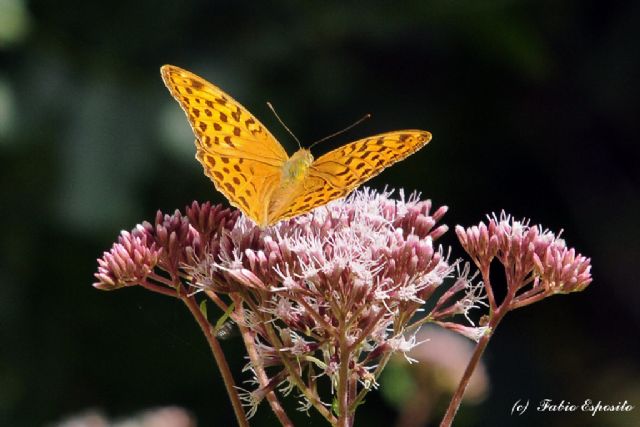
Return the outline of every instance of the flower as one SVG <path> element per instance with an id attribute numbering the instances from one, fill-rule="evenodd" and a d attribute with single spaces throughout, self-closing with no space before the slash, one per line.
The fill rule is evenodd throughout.
<path id="1" fill-rule="evenodd" d="M 395 426 L 414 427 L 436 424 L 434 418 L 437 414 L 437 409 L 443 398 L 454 393 L 457 386 L 474 351 L 473 343 L 458 334 L 433 326 L 425 326 L 419 330 L 416 337 L 421 343 L 412 349 L 408 356 L 419 363 L 410 364 L 400 357 L 394 357 L 390 363 L 389 370 L 382 375 L 382 396 L 390 403 L 397 407 L 399 413 Z M 469 382 L 464 395 L 464 404 L 477 405 L 489 395 L 490 379 L 484 362 L 480 360 Z"/>
<path id="2" fill-rule="evenodd" d="M 116 244 L 99 259 L 95 287 L 108 290 L 137 284 L 154 291 L 192 301 L 201 290 L 237 323 L 252 356 L 245 370 L 252 373 L 256 389 L 243 394 L 242 398 L 252 415 L 269 391 L 296 389 L 305 410 L 311 405 L 324 412 L 333 400 L 321 398 L 317 382 L 324 378 L 333 394 L 346 390 L 365 392 L 376 387 L 379 370 L 393 353 L 403 354 L 410 361 L 409 352 L 417 345 L 415 315 L 434 294 L 447 277 L 457 275 L 455 283 L 438 298 L 419 323 L 432 322 L 475 340 L 485 332 L 485 327 L 466 327 L 450 321 L 455 315 L 462 315 L 470 321 L 469 311 L 486 303 L 482 282 L 476 282 L 467 264 L 462 270 L 458 261 L 450 263 L 448 253 L 435 243 L 448 229 L 439 223 L 448 208 L 434 209 L 430 200 L 421 200 L 417 194 L 393 199 L 391 191 L 377 192 L 365 188 L 354 192 L 351 196 L 266 228 L 260 228 L 237 211 L 217 205 L 193 203 L 184 210 L 168 215 L 158 212 L 153 223 L 144 222 L 129 232 L 123 232 Z M 509 234 L 505 225 L 491 225 L 471 232 L 466 247 L 478 265 L 488 256 L 509 259 L 516 253 L 500 236 Z M 542 253 L 539 258 L 526 258 L 531 269 L 556 262 L 557 252 Z M 549 277 L 556 289 L 567 289 L 558 283 L 573 283 L 563 270 Z M 579 256 L 573 259 L 576 271 L 585 272 Z M 234 302 L 231 310 L 225 295 Z"/>
<path id="3" fill-rule="evenodd" d="M 546 247 L 544 251 L 540 254 L 534 253 L 534 261 L 542 286 L 554 293 L 564 293 L 580 291 L 587 287 L 591 283 L 592 279 L 590 272 L 591 267 L 590 263 L 590 259 L 576 253 L 575 249 L 566 247 L 563 240 L 559 239 L 552 244 Z"/>
<path id="4" fill-rule="evenodd" d="M 92 286 L 102 290 L 112 290 L 127 286 L 146 283 L 149 277 L 158 278 L 155 270 L 162 270 L 175 280 L 182 266 L 201 256 L 210 256 L 215 257 L 219 250 L 219 238 L 222 232 L 233 228 L 239 212 L 224 208 L 220 205 L 212 206 L 209 202 L 201 205 L 194 203 L 186 209 L 187 216 L 183 216 L 177 209 L 173 215 L 164 215 L 158 210 L 154 223 L 144 222 L 138 225 L 130 232 L 122 231 L 117 243 L 98 260 L 98 271 L 95 275 L 97 281 Z"/>
<path id="5" fill-rule="evenodd" d="M 393 200 L 389 191 L 380 193 L 364 189 L 343 200 L 331 203 L 308 214 L 262 229 L 256 226 L 246 217 L 240 217 L 233 228 L 222 235 L 217 259 L 203 258 L 195 265 L 187 267 L 195 287 L 217 292 L 224 290 L 208 277 L 213 273 L 222 275 L 228 291 L 241 292 L 254 308 L 251 317 L 263 319 L 255 325 L 256 347 L 273 366 L 275 355 L 293 360 L 304 367 L 313 364 L 336 383 L 339 372 L 328 369 L 337 360 L 348 360 L 353 368 L 349 371 L 361 383 L 372 384 L 368 369 L 378 357 L 396 350 L 408 352 L 416 342 L 402 337 L 405 326 L 452 270 L 441 250 L 433 242 L 446 232 L 447 226 L 436 224 L 446 211 L 446 207 L 433 210 L 430 201 L 420 201 L 416 195 Z"/>
<path id="6" fill-rule="evenodd" d="M 128 416 L 124 419 L 110 420 L 100 413 L 92 410 L 82 413 L 73 415 L 53 424 L 52 427 L 110 427 L 117 426 L 140 427 L 196 427 L 196 421 L 192 415 L 184 409 L 176 406 L 167 406 L 165 407 L 153 408 Z"/>
<path id="7" fill-rule="evenodd" d="M 336 390 L 343 379 L 340 366 L 349 365 L 348 380 L 365 388 L 377 386 L 373 371 L 381 359 L 394 352 L 406 354 L 417 344 L 410 332 L 405 335 L 405 329 L 416 313 L 454 269 L 444 252 L 434 244 L 447 230 L 447 226 L 438 224 L 448 208 L 433 209 L 430 200 L 420 200 L 417 194 L 392 200 L 391 193 L 363 189 L 311 212 L 263 229 L 234 210 L 194 202 L 182 213 L 176 210 L 171 216 L 158 212 L 153 223 L 143 222 L 130 232 L 123 232 L 119 240 L 100 260 L 95 287 L 108 290 L 138 284 L 152 290 L 176 296 L 204 289 L 208 294 L 229 295 L 242 302 L 230 315 L 242 328 L 251 331 L 253 349 L 261 360 L 249 363 L 248 372 L 256 372 L 260 366 L 273 371 L 271 387 L 286 383 L 301 387 L 303 372 L 315 373 L 305 381 L 310 390 L 318 378 L 325 377 Z M 467 311 L 456 309 L 443 312 L 437 320 Z M 310 402 L 320 402 L 319 398 L 302 389 L 302 394 Z M 456 290 L 465 290 L 466 280 Z M 256 399 L 252 399 L 250 407 L 255 409 Z"/>
<path id="8" fill-rule="evenodd" d="M 197 304 L 203 294 L 224 311 L 223 319 L 236 321 L 251 359 L 243 371 L 251 373 L 254 390 L 235 389 L 251 417 L 263 399 L 276 390 L 288 395 L 295 388 L 303 412 L 313 406 L 333 424 L 335 412 L 351 411 L 359 405 L 369 389 L 378 387 L 378 375 L 394 353 L 402 354 L 408 362 L 414 361 L 412 350 L 421 343 L 417 336 L 418 327 L 429 322 L 477 342 L 481 352 L 506 311 L 532 303 L 553 294 L 583 290 L 591 282 L 590 261 L 550 231 L 502 213 L 467 229 L 456 225 L 458 239 L 478 269 L 482 280 L 476 280 L 469 263 L 449 262 L 449 253 L 435 243 L 449 229 L 439 223 L 448 207 L 433 208 L 432 203 L 415 193 L 406 198 L 401 190 L 397 199 L 391 199 L 392 191 L 378 192 L 365 188 L 312 211 L 263 229 L 238 212 L 218 205 L 193 203 L 184 210 L 168 215 L 158 212 L 153 223 L 143 222 L 129 232 L 123 231 L 115 244 L 98 261 L 95 288 L 109 290 L 136 285 L 181 299 L 195 316 L 211 344 L 219 327 L 207 319 L 206 304 Z M 497 305 L 491 284 L 490 269 L 495 260 L 505 268 L 508 292 L 502 302 Z M 469 311 L 488 305 L 490 315 L 481 317 L 477 327 L 472 320 Z M 455 276 L 455 282 L 443 292 L 436 292 L 447 277 Z M 465 317 L 470 327 L 451 321 L 456 316 Z M 328 390 L 332 393 L 328 400 L 319 394 Z M 331 387 L 317 387 L 321 380 Z M 426 311 L 417 321 L 417 312 Z"/>
<path id="9" fill-rule="evenodd" d="M 465 250 L 482 273 L 486 290 L 491 301 L 493 295 L 489 279 L 490 264 L 496 259 L 505 269 L 507 285 L 512 295 L 511 308 L 527 305 L 553 294 L 581 291 L 592 281 L 590 259 L 578 253 L 572 248 L 567 248 L 564 240 L 539 225 L 530 226 L 528 220 L 519 221 L 502 211 L 501 216 L 491 215 L 488 224 L 481 222 L 476 226 L 465 228 L 458 225 L 455 230 L 459 240 Z"/>
<path id="10" fill-rule="evenodd" d="M 98 271 L 94 276 L 99 280 L 92 286 L 104 290 L 110 290 L 139 283 L 145 279 L 153 270 L 157 264 L 162 251 L 150 237 L 143 228 L 139 227 L 130 232 L 122 231 L 118 240 L 108 252 L 104 252 L 103 257 L 98 260 L 99 266 Z"/>

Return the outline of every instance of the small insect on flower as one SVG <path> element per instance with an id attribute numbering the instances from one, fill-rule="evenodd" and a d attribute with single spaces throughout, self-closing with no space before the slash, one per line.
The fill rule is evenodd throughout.
<path id="1" fill-rule="evenodd" d="M 225 340 L 229 339 L 235 335 L 236 335 L 236 329 L 233 321 L 229 320 L 225 322 L 219 327 L 215 328 L 215 334 L 217 338 L 221 340 Z"/>

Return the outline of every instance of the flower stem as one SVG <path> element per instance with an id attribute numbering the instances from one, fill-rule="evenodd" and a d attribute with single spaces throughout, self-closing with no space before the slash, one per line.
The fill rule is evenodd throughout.
<path id="1" fill-rule="evenodd" d="M 351 427 L 353 423 L 353 418 L 349 403 L 350 401 L 350 394 L 349 367 L 351 352 L 344 336 L 340 340 L 340 360 L 339 377 L 337 389 L 337 399 L 339 416 L 337 426 L 340 427 Z"/>
<path id="2" fill-rule="evenodd" d="M 185 303 L 198 323 L 206 338 L 221 374 L 235 414 L 239 427 L 248 427 L 249 425 L 237 392 L 235 388 L 235 384 L 228 364 L 218 341 L 212 332 L 212 327 L 201 311 L 193 297 L 185 296 L 181 296 L 182 301 Z"/>
<path id="3" fill-rule="evenodd" d="M 509 310 L 509 305 L 513 296 L 510 292 L 503 302 L 494 313 L 489 323 L 489 332 L 481 337 L 465 370 L 462 378 L 450 402 L 444 417 L 439 427 L 450 427 L 455 416 L 460 406 L 463 396 L 472 376 L 472 375 L 480 361 L 481 357 L 498 325 L 504 316 Z"/>
<path id="4" fill-rule="evenodd" d="M 267 388 L 269 384 L 269 379 L 264 369 L 263 363 L 259 356 L 254 344 L 254 339 L 249 328 L 242 326 L 242 323 L 238 323 L 238 327 L 241 333 L 249 357 L 261 387 Z M 266 393 L 266 398 L 271 408 L 283 427 L 294 427 L 280 403 L 274 391 L 271 390 Z M 238 298 L 235 302 L 240 309 L 235 310 L 242 316 L 242 300 Z"/>
<path id="5" fill-rule="evenodd" d="M 462 378 L 450 402 L 444 417 L 439 427 L 447 427 L 451 426 L 453 420 L 459 408 L 464 393 L 472 375 L 479 362 L 482 355 L 490 339 L 491 335 L 485 335 L 480 339 L 472 356 L 466 368 Z"/>
<path id="6" fill-rule="evenodd" d="M 274 347 L 280 354 L 280 359 L 289 376 L 290 380 L 322 416 L 332 425 L 336 425 L 336 420 L 332 413 L 324 406 L 316 391 L 308 387 L 300 376 L 301 372 L 297 369 L 298 365 L 293 363 L 289 356 L 284 352 L 280 351 L 283 346 L 272 326 L 265 317 L 259 320 L 263 325 L 266 336 Z M 255 307 L 251 307 L 254 312 L 258 313 L 260 311 Z M 246 298 L 244 303 L 250 303 Z"/>
<path id="7" fill-rule="evenodd" d="M 175 298 L 179 298 L 179 296 L 175 289 L 172 289 L 157 285 L 152 283 L 147 280 L 139 282 L 139 285 L 150 291 L 158 293 Z"/>

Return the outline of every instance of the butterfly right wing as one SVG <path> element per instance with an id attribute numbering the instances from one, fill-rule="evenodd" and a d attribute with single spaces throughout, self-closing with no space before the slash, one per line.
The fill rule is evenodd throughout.
<path id="1" fill-rule="evenodd" d="M 257 223 L 264 226 L 266 219 L 266 208 L 271 194 L 279 184 L 282 168 L 288 157 L 287 153 L 269 131 L 250 113 L 240 104 L 219 88 L 194 74 L 175 66 L 166 65 L 161 68 L 162 77 L 166 86 L 185 112 L 196 137 L 197 152 L 196 157 L 204 167 L 205 174 L 212 180 L 216 188 L 226 196 L 233 205 L 239 208 Z"/>
<path id="2" fill-rule="evenodd" d="M 297 193 L 291 196 L 290 201 L 283 209 L 270 213 L 269 218 L 272 222 L 302 214 L 331 201 L 345 196 L 362 184 L 380 173 L 387 167 L 404 159 L 424 146 L 431 140 L 431 133 L 420 130 L 402 130 L 377 135 L 355 141 L 333 150 L 316 159 L 309 168 L 308 175 L 303 183 L 296 189 Z"/>

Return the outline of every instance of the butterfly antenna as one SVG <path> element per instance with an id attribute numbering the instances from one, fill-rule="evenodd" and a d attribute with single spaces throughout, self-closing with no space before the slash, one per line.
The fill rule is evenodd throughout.
<path id="1" fill-rule="evenodd" d="M 279 116 L 270 102 L 267 102 L 268 107 L 269 107 L 276 117 L 277 119 L 280 123 L 288 132 L 294 139 L 297 143 L 300 149 L 302 149 L 302 147 L 300 141 L 286 125 Z"/>
<path id="2" fill-rule="evenodd" d="M 309 146 L 309 150 L 310 149 L 317 144 L 325 141 L 343 133 L 353 128 L 369 118 L 371 118 L 371 114 L 367 113 L 361 118 L 352 124 L 343 129 L 332 134 L 321 139 L 316 141 Z"/>

